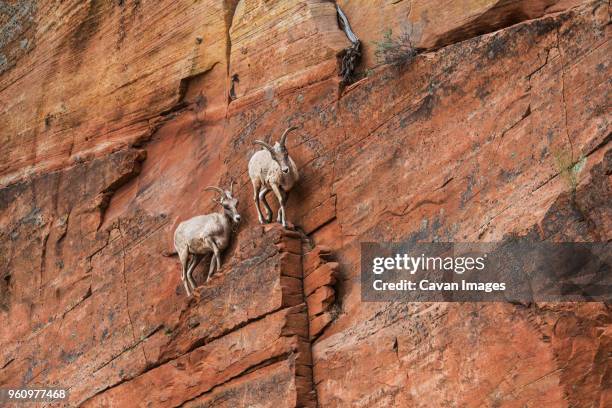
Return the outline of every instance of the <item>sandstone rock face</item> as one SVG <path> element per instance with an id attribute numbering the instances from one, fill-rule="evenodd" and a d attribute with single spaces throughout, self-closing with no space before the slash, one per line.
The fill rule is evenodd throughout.
<path id="1" fill-rule="evenodd" d="M 333 3 L 320 0 L 298 1 L 274 0 L 265 2 L 249 1 L 240 1 L 235 11 L 229 33 L 231 42 L 230 69 L 231 75 L 238 75 L 239 81 L 235 88 L 237 98 L 259 90 L 264 93 L 264 98 L 272 99 L 279 88 L 285 88 L 299 81 L 318 81 L 325 77 L 334 76 L 336 72 L 335 55 L 350 43 L 338 28 L 336 13 L 336 9 Z"/>
<path id="2" fill-rule="evenodd" d="M 225 79 L 227 68 L 227 15 L 230 11 L 230 2 L 157 2 L 155 6 L 138 1 L 109 2 L 92 0 L 61 2 L 15 2 L 14 17 L 7 22 L 4 29 L 10 33 L 12 19 L 33 20 L 13 42 L 26 41 L 28 48 L 6 64 L 0 83 L 3 95 L 0 122 L 4 136 L 1 157 L 2 184 L 7 184 L 31 172 L 50 171 L 111 151 L 149 136 L 157 120 L 184 100 L 185 86 L 180 82 L 192 79 L 203 84 L 211 94 L 200 94 L 199 105 L 211 111 L 225 103 Z"/>
<path id="3" fill-rule="evenodd" d="M 522 21 L 537 18 L 572 8 L 584 2 L 577 0 L 521 0 L 447 1 L 415 0 L 411 1 L 395 0 L 384 1 L 377 7 L 370 7 L 363 1 L 343 0 L 337 2 L 348 14 L 359 38 L 370 46 L 365 48 L 364 67 L 373 67 L 379 65 L 375 43 L 383 41 L 386 32 L 390 30 L 394 38 L 406 32 L 412 41 L 414 47 L 422 49 L 435 49 L 503 28 Z"/>
<path id="4" fill-rule="evenodd" d="M 338 1 L 363 43 L 362 80 L 347 87 L 339 84 L 337 55 L 350 43 L 337 25 L 334 4 L 324 1 L 104 1 L 34 2 L 23 0 L 1 6 L 0 35 L 0 386 L 50 386 L 71 388 L 69 406 L 158 406 L 483 407 L 605 407 L 612 403 L 609 387 L 610 312 L 603 304 L 440 304 L 362 303 L 360 298 L 359 243 L 363 241 L 498 241 L 513 233 L 551 241 L 608 241 L 611 237 L 610 60 L 609 4 L 603 1 L 388 1 L 382 2 Z M 191 299 L 185 298 L 176 257 L 166 257 L 176 225 L 191 216 L 216 210 L 205 185 L 227 185 L 234 179 L 244 221 L 225 256 L 223 269 Z M 251 141 L 275 139 L 289 125 L 301 125 L 286 142 L 302 175 L 287 204 L 287 217 L 301 232 L 258 226 L 246 164 L 256 148 Z M 421 52 L 411 64 L 400 69 L 376 62 L 376 44 L 389 27 L 397 34 L 405 26 Z M 195 272 L 201 283 L 206 265 Z"/>

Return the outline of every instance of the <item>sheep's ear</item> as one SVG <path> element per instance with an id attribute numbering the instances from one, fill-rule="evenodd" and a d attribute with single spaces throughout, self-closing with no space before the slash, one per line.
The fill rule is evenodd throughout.
<path id="1" fill-rule="evenodd" d="M 210 200 L 214 203 L 222 206 L 222 202 L 218 200 L 215 198 L 214 198 Z"/>
<path id="2" fill-rule="evenodd" d="M 271 152 L 273 151 L 273 148 L 268 144 L 267 143 L 260 140 L 257 140 L 253 141 L 253 144 L 257 144 L 262 146 L 266 149 Z"/>
<path id="3" fill-rule="evenodd" d="M 280 139 L 280 142 L 279 142 L 282 147 L 286 147 L 285 146 L 287 135 L 288 133 L 294 130 L 298 129 L 298 127 L 296 126 L 292 126 L 285 130 Z"/>

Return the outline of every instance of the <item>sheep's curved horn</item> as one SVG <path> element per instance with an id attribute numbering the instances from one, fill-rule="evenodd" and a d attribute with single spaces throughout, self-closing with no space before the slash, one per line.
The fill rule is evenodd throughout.
<path id="1" fill-rule="evenodd" d="M 280 144 L 281 146 L 285 146 L 286 138 L 287 138 L 287 134 L 291 131 L 298 129 L 298 127 L 296 126 L 292 126 L 285 130 L 280 139 Z"/>
<path id="2" fill-rule="evenodd" d="M 203 190 L 208 191 L 216 191 L 220 193 L 222 196 L 224 193 L 224 191 L 218 187 L 214 186 L 208 186 Z"/>
<path id="3" fill-rule="evenodd" d="M 233 189 L 234 181 L 232 178 L 230 185 L 230 194 L 234 195 L 233 194 Z"/>
<path id="4" fill-rule="evenodd" d="M 256 140 L 252 142 L 254 143 L 252 144 L 257 144 L 262 146 L 268 150 L 271 151 L 274 149 L 268 144 L 267 143 L 260 140 Z"/>

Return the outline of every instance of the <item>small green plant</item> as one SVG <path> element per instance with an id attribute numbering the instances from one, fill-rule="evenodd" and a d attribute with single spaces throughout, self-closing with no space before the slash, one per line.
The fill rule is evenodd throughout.
<path id="1" fill-rule="evenodd" d="M 341 308 L 339 304 L 335 303 L 330 307 L 329 312 L 332 320 L 336 320 L 341 313 Z"/>
<path id="2" fill-rule="evenodd" d="M 582 155 L 576 160 L 573 159 L 573 155 L 569 152 L 565 150 L 560 150 L 554 153 L 556 169 L 568 185 L 569 189 L 573 196 L 575 194 L 577 186 L 579 182 L 579 175 L 584 168 L 586 163 L 586 157 Z"/>
<path id="3" fill-rule="evenodd" d="M 382 64 L 389 64 L 399 67 L 403 67 L 409 65 L 417 54 L 417 51 L 414 47 L 412 41 L 408 32 L 404 31 L 396 38 L 393 37 L 391 28 L 385 32 L 382 42 L 375 42 L 376 48 L 375 54 L 379 63 Z"/>

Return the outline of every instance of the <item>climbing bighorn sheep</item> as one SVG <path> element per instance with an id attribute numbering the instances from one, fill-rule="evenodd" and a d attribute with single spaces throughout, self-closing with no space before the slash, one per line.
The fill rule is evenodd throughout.
<path id="1" fill-rule="evenodd" d="M 287 225 L 285 211 L 285 207 L 290 191 L 294 184 L 298 181 L 299 177 L 298 171 L 295 163 L 289 155 L 286 146 L 286 139 L 289 132 L 298 128 L 296 127 L 289 127 L 282 135 L 279 141 L 272 146 L 260 140 L 255 140 L 253 143 L 263 146 L 264 150 L 257 151 L 251 158 L 248 166 L 249 174 L 254 190 L 254 198 L 260 224 L 272 222 L 272 212 L 266 200 L 267 193 L 273 191 L 277 198 L 279 203 L 279 207 L 277 221 L 281 223 L 285 228 Z M 262 214 L 260 206 L 260 200 L 263 202 L 266 213 L 265 220 Z"/>
<path id="2" fill-rule="evenodd" d="M 219 192 L 220 196 L 219 200 L 213 198 L 213 202 L 223 206 L 223 213 L 213 213 L 194 217 L 179 224 L 174 235 L 174 245 L 180 259 L 182 271 L 181 277 L 188 296 L 191 296 L 193 290 L 196 286 L 192 274 L 197 265 L 205 255 L 210 254 L 211 258 L 207 281 L 211 278 L 214 272 L 219 270 L 221 266 L 220 252 L 226 248 L 230 241 L 232 230 L 239 224 L 241 217 L 237 210 L 238 200 L 233 197 L 233 181 L 229 191 L 210 186 L 204 190 Z"/>

